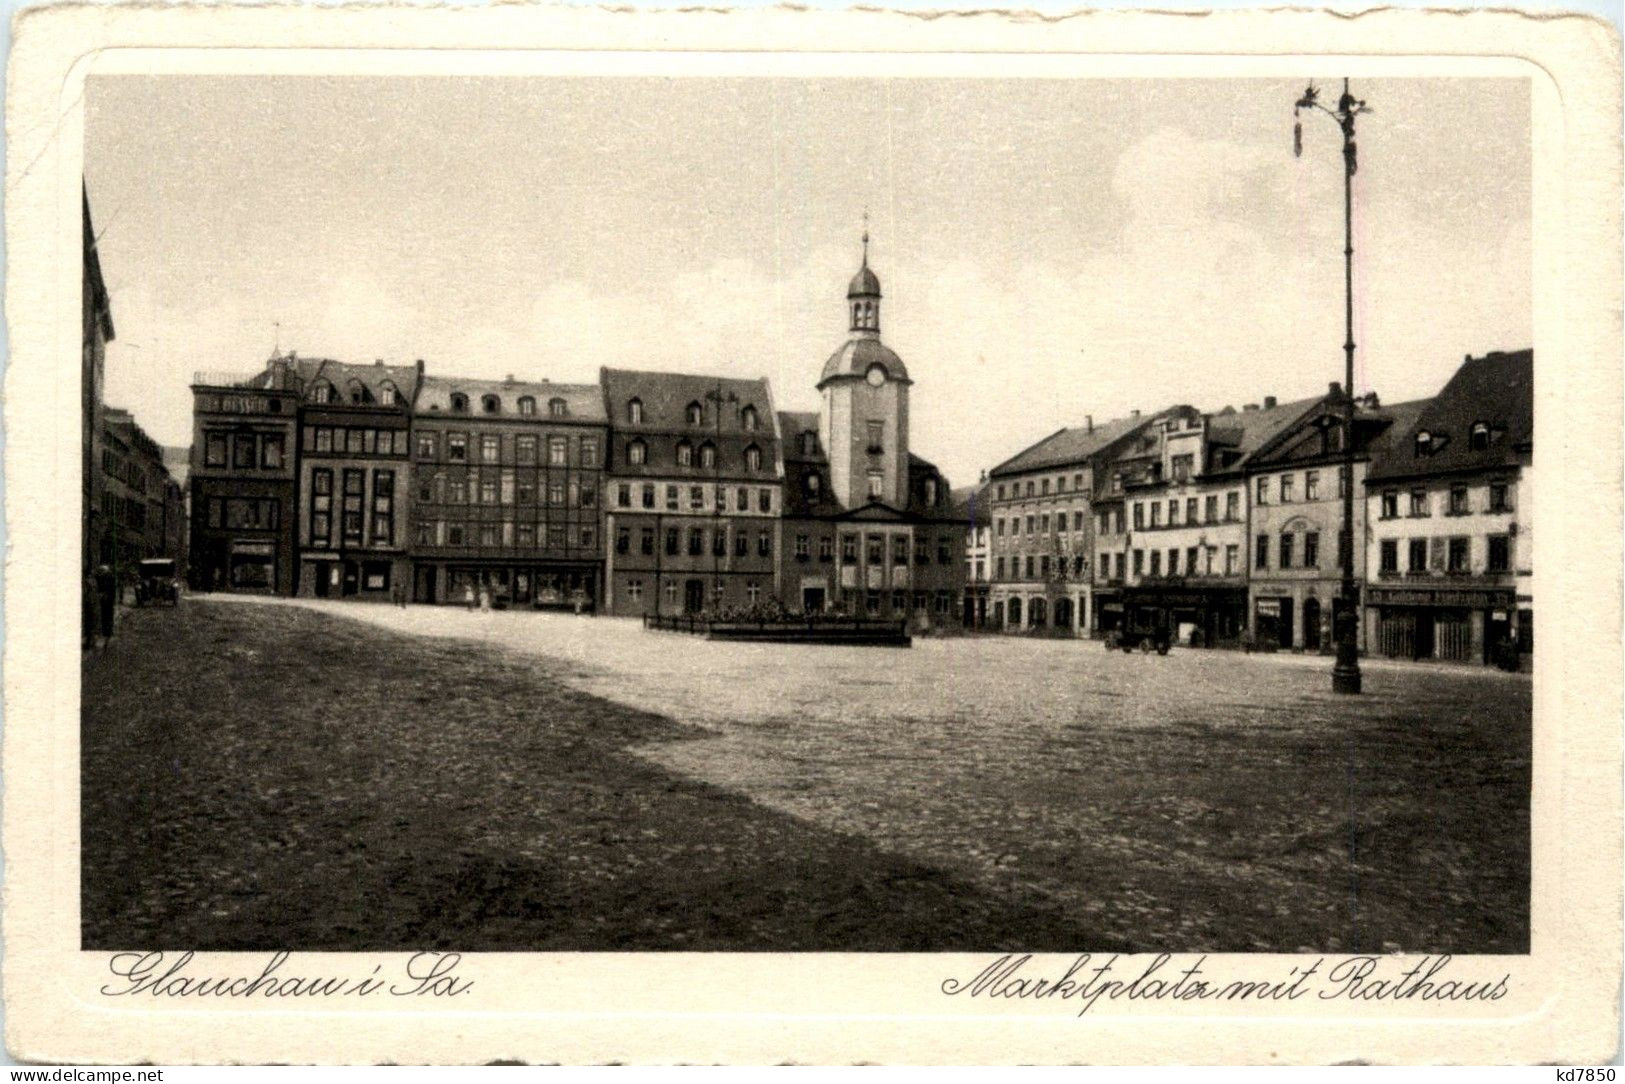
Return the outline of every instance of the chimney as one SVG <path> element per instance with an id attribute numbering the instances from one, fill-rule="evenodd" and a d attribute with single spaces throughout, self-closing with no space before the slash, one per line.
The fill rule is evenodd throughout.
<path id="1" fill-rule="evenodd" d="M 1093 430 L 1093 422 L 1092 415 L 1086 415 L 1086 432 L 1092 434 Z"/>
<path id="2" fill-rule="evenodd" d="M 1131 417 L 1136 418 L 1140 417 L 1141 411 L 1138 409 L 1133 409 L 1131 412 Z"/>
<path id="3" fill-rule="evenodd" d="M 381 358 L 375 358 L 375 365 L 380 367 L 384 365 L 384 360 Z"/>
<path id="4" fill-rule="evenodd" d="M 505 383 L 510 385 L 515 383 L 515 379 L 514 374 L 508 373 L 505 377 Z"/>
<path id="5" fill-rule="evenodd" d="M 1241 410 L 1245 413 L 1255 412 L 1259 410 L 1259 405 L 1256 403 L 1246 403 Z"/>
<path id="6" fill-rule="evenodd" d="M 1340 382 L 1336 381 L 1331 381 L 1329 385 L 1328 395 L 1333 398 L 1337 398 L 1341 396 L 1342 391 Z"/>
<path id="7" fill-rule="evenodd" d="M 1269 395 L 1264 397 L 1263 403 L 1264 409 L 1274 409 L 1278 404 L 1277 396 Z"/>

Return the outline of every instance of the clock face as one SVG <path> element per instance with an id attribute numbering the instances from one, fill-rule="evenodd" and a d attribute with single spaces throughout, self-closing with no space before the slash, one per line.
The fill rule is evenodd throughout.
<path id="1" fill-rule="evenodd" d="M 883 366 L 877 364 L 869 367 L 865 375 L 867 383 L 875 387 L 879 387 L 885 382 L 887 374 Z"/>

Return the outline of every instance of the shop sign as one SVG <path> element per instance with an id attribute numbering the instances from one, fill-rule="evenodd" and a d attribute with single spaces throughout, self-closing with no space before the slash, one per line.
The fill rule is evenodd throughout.
<path id="1" fill-rule="evenodd" d="M 1280 613 L 1280 601 L 1277 599 L 1258 599 L 1256 605 L 1256 611 L 1259 616 L 1263 616 L 1278 617 Z"/>
<path id="2" fill-rule="evenodd" d="M 1412 606 L 1436 606 L 1475 609 L 1510 608 L 1513 594 L 1509 591 L 1402 588 L 1390 588 L 1370 587 L 1369 592 L 1369 603 L 1377 605 Z"/>
<path id="3" fill-rule="evenodd" d="M 270 557 L 274 555 L 274 543 L 258 541 L 239 541 L 232 541 L 232 553 L 236 555 Z"/>

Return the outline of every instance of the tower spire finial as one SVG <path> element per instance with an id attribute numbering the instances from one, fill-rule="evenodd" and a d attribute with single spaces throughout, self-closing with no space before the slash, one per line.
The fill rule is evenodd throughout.
<path id="1" fill-rule="evenodd" d="M 869 213 L 866 206 L 863 212 L 862 252 L 862 266 L 867 268 L 867 258 L 869 242 Z"/>

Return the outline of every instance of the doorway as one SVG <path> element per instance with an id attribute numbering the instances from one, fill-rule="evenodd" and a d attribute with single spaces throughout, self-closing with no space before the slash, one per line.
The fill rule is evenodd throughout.
<path id="1" fill-rule="evenodd" d="M 825 605 L 825 589 L 821 587 L 804 587 L 802 593 L 802 606 L 805 613 L 811 614 L 823 612 Z"/>
<path id="2" fill-rule="evenodd" d="M 1290 649 L 1294 642 L 1294 601 L 1290 598 L 1281 598 L 1280 603 L 1280 611 L 1278 623 L 1279 645 L 1282 649 Z"/>
<path id="3" fill-rule="evenodd" d="M 1318 599 L 1310 598 L 1305 600 L 1302 613 L 1304 646 L 1306 650 L 1318 652 L 1321 648 L 1322 637 L 1321 632 L 1321 608 Z"/>
<path id="4" fill-rule="evenodd" d="M 431 604 L 437 602 L 437 568 L 431 566 L 418 569 L 418 584 L 417 601 Z"/>
<path id="5" fill-rule="evenodd" d="M 696 614 L 702 611 L 704 607 L 704 582 L 697 579 L 690 579 L 685 582 L 684 601 L 684 613 L 690 615 Z"/>

